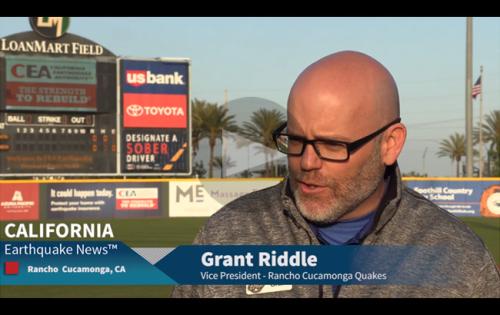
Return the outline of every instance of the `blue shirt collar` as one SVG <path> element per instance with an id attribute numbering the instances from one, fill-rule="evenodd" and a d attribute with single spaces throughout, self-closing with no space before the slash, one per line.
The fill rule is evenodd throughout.
<path id="1" fill-rule="evenodd" d="M 377 213 L 377 211 L 373 211 L 362 217 L 350 220 L 338 221 L 332 224 L 324 226 L 319 226 L 309 222 L 310 227 L 316 235 L 320 243 L 330 245 L 344 245 L 359 244 L 362 240 L 370 231 Z"/>

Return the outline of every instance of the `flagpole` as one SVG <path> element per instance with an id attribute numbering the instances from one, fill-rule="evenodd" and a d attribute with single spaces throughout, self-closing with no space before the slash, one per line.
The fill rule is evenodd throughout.
<path id="1" fill-rule="evenodd" d="M 480 114 L 479 135 L 479 177 L 483 177 L 483 146 L 482 129 L 483 109 L 483 92 L 482 92 L 484 84 L 483 71 L 483 67 L 481 64 L 480 71 L 481 84 L 480 87 Z"/>
<path id="2" fill-rule="evenodd" d="M 473 173 L 473 161 L 472 138 L 472 126 L 473 122 L 472 103 L 472 97 L 471 93 L 472 85 L 472 27 L 473 29 L 472 21 L 472 17 L 467 17 L 466 20 L 466 88 L 466 107 L 465 114 L 466 132 L 465 136 L 466 140 L 466 177 L 472 177 Z"/>

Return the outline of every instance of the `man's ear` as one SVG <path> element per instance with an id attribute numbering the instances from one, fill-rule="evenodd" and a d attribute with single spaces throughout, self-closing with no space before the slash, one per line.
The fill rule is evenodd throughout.
<path id="1" fill-rule="evenodd" d="M 391 165 L 395 163 L 401 152 L 405 142 L 407 132 L 405 127 L 401 122 L 392 126 L 384 133 L 381 145 L 381 151 L 382 159 L 385 165 Z"/>

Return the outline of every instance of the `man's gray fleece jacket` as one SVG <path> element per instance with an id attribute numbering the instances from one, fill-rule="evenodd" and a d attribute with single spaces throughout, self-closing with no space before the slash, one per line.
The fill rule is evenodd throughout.
<path id="1" fill-rule="evenodd" d="M 451 249 L 449 260 L 451 265 L 437 265 L 435 272 L 451 279 L 451 284 L 445 286 L 385 285 L 343 285 L 334 290 L 331 285 L 293 285 L 291 290 L 249 295 L 246 285 L 182 285 L 175 288 L 171 297 L 304 297 L 360 297 L 493 297 L 500 298 L 500 275 L 494 260 L 483 243 L 468 226 L 455 217 L 426 199 L 421 195 L 403 185 L 398 167 L 396 166 L 389 172 L 391 177 L 388 191 L 378 210 L 377 220 L 372 230 L 362 241 L 362 245 L 445 245 Z M 319 245 L 318 241 L 308 224 L 300 214 L 290 196 L 287 179 L 278 185 L 246 195 L 232 202 L 214 214 L 196 236 L 194 244 L 229 245 L 227 244 L 244 245 Z"/>

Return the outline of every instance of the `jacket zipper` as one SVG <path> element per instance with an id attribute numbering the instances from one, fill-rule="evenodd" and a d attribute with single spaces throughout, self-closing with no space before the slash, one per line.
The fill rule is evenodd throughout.
<path id="1" fill-rule="evenodd" d="M 334 291 L 333 294 L 333 298 L 338 298 L 340 292 L 341 286 L 342 285 L 337 285 L 339 286 L 336 286 Z"/>
<path id="2" fill-rule="evenodd" d="M 284 212 L 286 216 L 288 216 L 299 229 L 304 229 L 309 239 L 309 241 L 310 245 L 314 245 L 311 237 L 307 230 L 305 230 L 305 228 L 297 222 L 297 221 L 289 211 L 289 210 L 285 208 L 283 211 Z M 324 285 L 318 285 L 319 293 L 319 298 L 323 298 L 324 292 Z"/>

